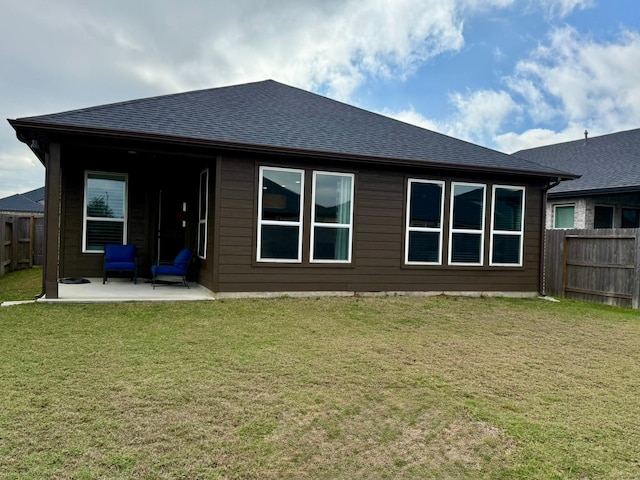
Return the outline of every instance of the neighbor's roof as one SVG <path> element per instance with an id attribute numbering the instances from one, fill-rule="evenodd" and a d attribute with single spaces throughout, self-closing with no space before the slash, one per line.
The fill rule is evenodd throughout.
<path id="1" fill-rule="evenodd" d="M 44 187 L 39 188 L 22 194 L 16 194 L 0 199 L 0 212 L 25 213 L 44 213 L 44 208 L 43 204 L 44 200 Z"/>
<path id="2" fill-rule="evenodd" d="M 493 150 L 431 131 L 271 80 L 141 99 L 60 113 L 9 120 L 18 133 L 30 129 L 125 136 L 136 138 L 159 139 L 229 148 L 359 159 L 373 162 L 430 164 L 451 168 L 523 173 L 541 176 L 571 178 L 571 174 L 546 167 Z"/>
<path id="3" fill-rule="evenodd" d="M 524 150 L 514 153 L 515 156 L 554 168 L 575 172 L 581 175 L 579 179 L 562 183 L 548 191 L 551 196 L 574 196 L 588 194 L 600 194 L 634 192 L 640 191 L 640 129 L 626 131 L 584 139 Z"/>

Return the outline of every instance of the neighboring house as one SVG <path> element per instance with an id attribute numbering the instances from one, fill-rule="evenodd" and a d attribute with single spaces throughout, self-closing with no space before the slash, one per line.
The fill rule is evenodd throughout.
<path id="1" fill-rule="evenodd" d="M 0 214 L 17 215 L 33 215 L 40 216 L 44 214 L 44 187 L 40 187 L 40 188 L 21 194 L 12 195 L 4 198 L 0 198 Z"/>
<path id="2" fill-rule="evenodd" d="M 636 228 L 640 226 L 640 129 L 626 131 L 590 138 L 586 131 L 584 139 L 524 150 L 514 153 L 513 155 L 545 166 L 578 173 L 580 178 L 568 182 L 564 182 L 549 190 L 548 195 L 546 228 L 586 229 L 599 228 Z"/>
<path id="3" fill-rule="evenodd" d="M 47 203 L 47 255 L 44 284 L 47 298 L 57 298 L 59 277 L 101 277 L 104 243 L 133 243 L 138 247 L 140 276 L 148 276 L 153 262 L 172 259 L 182 246 L 191 246 L 197 253 L 197 268 L 192 278 L 215 293 L 310 292 L 336 293 L 399 292 L 484 292 L 520 295 L 540 292 L 544 191 L 555 182 L 576 176 L 382 116 L 290 86 L 269 80 L 254 83 L 148 98 L 54 114 L 9 120 L 21 141 L 28 145 L 46 167 Z"/>

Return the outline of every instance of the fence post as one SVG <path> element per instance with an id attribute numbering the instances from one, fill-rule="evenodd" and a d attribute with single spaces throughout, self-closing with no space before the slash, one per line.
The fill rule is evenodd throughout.
<path id="1" fill-rule="evenodd" d="M 568 239 L 565 231 L 564 230 L 562 237 L 562 292 L 561 296 L 564 298 L 566 295 L 567 278 L 568 274 L 567 270 L 568 270 Z"/>

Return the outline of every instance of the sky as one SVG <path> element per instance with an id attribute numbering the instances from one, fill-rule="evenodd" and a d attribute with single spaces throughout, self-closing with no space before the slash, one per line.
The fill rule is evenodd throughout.
<path id="1" fill-rule="evenodd" d="M 27 146 L 19 142 L 7 120 L 154 96 L 271 79 L 506 153 L 523 149 L 584 138 L 584 130 L 595 136 L 640 127 L 640 2 L 634 0 L 107 0 L 0 0 L 0 198 L 44 186 L 44 168 Z"/>

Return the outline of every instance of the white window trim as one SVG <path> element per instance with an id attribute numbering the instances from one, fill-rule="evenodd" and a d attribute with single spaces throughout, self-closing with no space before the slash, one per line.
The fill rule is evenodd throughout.
<path id="1" fill-rule="evenodd" d="M 486 217 L 486 184 L 461 182 L 452 182 L 450 192 L 450 210 L 449 235 L 448 264 L 458 266 L 483 266 L 484 264 L 485 227 Z M 455 186 L 461 186 L 478 187 L 482 188 L 482 213 L 481 226 L 479 230 L 465 229 L 454 229 L 453 225 L 454 219 L 455 195 Z M 480 262 L 452 262 L 453 248 L 452 238 L 455 233 L 465 233 L 469 234 L 480 235 Z"/>
<path id="2" fill-rule="evenodd" d="M 304 214 L 304 191 L 305 171 L 301 169 L 295 169 L 278 167 L 260 166 L 259 171 L 258 204 L 258 220 L 257 247 L 256 258 L 258 262 L 279 263 L 302 263 L 303 224 Z M 264 177 L 263 173 L 265 170 L 272 171 L 279 171 L 299 173 L 301 181 L 300 190 L 299 210 L 300 214 L 299 221 L 295 222 L 287 221 L 282 221 L 262 220 L 262 213 L 263 191 L 263 181 Z M 298 254 L 296 259 L 265 258 L 261 258 L 262 230 L 262 225 L 291 226 L 297 226 L 299 231 L 298 240 Z"/>
<path id="3" fill-rule="evenodd" d="M 492 190 L 491 232 L 490 233 L 490 244 L 489 261 L 490 266 L 522 267 L 523 263 L 524 239 L 525 217 L 525 207 L 526 191 L 525 187 L 508 185 L 493 185 Z M 522 200 L 520 226 L 520 231 L 515 231 L 495 230 L 496 191 L 499 189 L 518 191 L 522 191 Z M 518 263 L 500 263 L 492 261 L 493 257 L 494 239 L 494 234 L 503 235 L 520 236 L 520 246 L 518 259 Z"/>
<path id="4" fill-rule="evenodd" d="M 355 175 L 350 173 L 345 173 L 322 171 L 313 171 L 311 211 L 311 225 L 310 246 L 311 250 L 310 259 L 310 263 L 338 263 L 340 264 L 351 263 L 352 259 L 353 229 L 354 203 Z M 349 223 L 316 223 L 315 218 L 316 180 L 318 175 L 334 176 L 339 177 L 351 177 L 350 202 Z M 315 259 L 315 229 L 316 225 L 322 228 L 348 228 L 348 251 L 347 260 Z"/>
<path id="5" fill-rule="evenodd" d="M 575 220 L 576 204 L 555 204 L 557 205 L 553 205 L 553 229 L 555 229 L 566 230 L 575 228 Z M 557 208 L 561 208 L 563 207 L 573 207 L 574 211 L 574 223 L 573 227 L 557 227 L 556 225 L 557 213 L 556 214 Z"/>
<path id="6" fill-rule="evenodd" d="M 103 254 L 105 249 L 97 250 L 87 250 L 87 222 L 91 220 L 105 222 L 112 222 L 123 223 L 123 233 L 122 244 L 127 244 L 126 240 L 128 236 L 127 228 L 128 224 L 128 173 L 97 171 L 85 171 L 83 193 L 83 212 L 82 235 L 82 253 L 91 253 Z M 87 208 L 88 180 L 90 175 L 107 175 L 120 176 L 124 177 L 124 200 L 123 204 L 124 214 L 124 219 L 113 219 L 102 217 L 91 217 L 87 216 Z"/>
<path id="7" fill-rule="evenodd" d="M 204 239 L 203 243 L 204 247 L 204 251 L 202 255 L 198 252 L 198 257 L 206 260 L 208 236 L 208 216 L 209 194 L 209 169 L 207 168 L 200 172 L 199 179 L 199 190 L 202 188 L 202 176 L 205 175 L 205 190 L 204 195 L 205 197 L 204 212 L 202 212 L 202 206 L 201 202 L 202 196 L 202 191 L 199 191 L 198 199 L 198 221 L 197 240 L 198 250 L 200 245 L 200 232 L 204 230 Z M 201 228 L 203 224 L 205 228 Z"/>
<path id="8" fill-rule="evenodd" d="M 405 234 L 405 264 L 410 265 L 442 265 L 443 235 L 444 212 L 445 194 L 445 182 L 436 180 L 409 179 L 408 183 L 406 203 L 406 217 L 405 221 L 406 225 Z M 412 184 L 417 183 L 435 184 L 441 186 L 440 215 L 440 228 L 426 227 L 410 227 Z M 423 262 L 409 261 L 409 239 L 411 231 L 438 233 L 439 243 L 438 260 L 435 262 Z"/>

